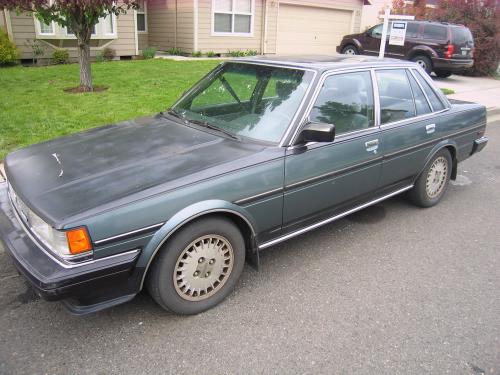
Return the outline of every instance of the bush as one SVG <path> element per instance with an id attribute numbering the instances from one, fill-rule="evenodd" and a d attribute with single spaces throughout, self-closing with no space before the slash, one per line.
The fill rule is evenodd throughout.
<path id="1" fill-rule="evenodd" d="M 245 53 L 246 56 L 256 56 L 258 53 L 258 51 L 256 50 L 247 50 Z"/>
<path id="2" fill-rule="evenodd" d="M 102 51 L 98 51 L 96 54 L 95 59 L 96 62 L 100 63 L 105 61 Z"/>
<path id="3" fill-rule="evenodd" d="M 229 56 L 233 57 L 237 57 L 254 56 L 258 54 L 258 51 L 254 50 L 249 50 L 245 51 L 241 50 L 229 50 L 228 53 Z"/>
<path id="4" fill-rule="evenodd" d="M 193 51 L 191 54 L 192 57 L 201 57 L 202 55 L 201 51 Z"/>
<path id="5" fill-rule="evenodd" d="M 436 9 L 434 16 L 436 20 L 465 25 L 470 29 L 474 38 L 474 66 L 467 72 L 472 75 L 479 76 L 493 74 L 496 70 L 500 60 L 500 8 L 496 4 L 496 0 L 472 0 L 468 1 L 458 0 L 440 0 L 438 9 Z"/>
<path id="6" fill-rule="evenodd" d="M 157 50 L 156 49 L 155 47 L 148 47 L 142 50 L 142 55 L 144 59 L 150 59 L 154 58 L 155 55 Z"/>
<path id="7" fill-rule="evenodd" d="M 10 40 L 5 32 L 0 28 L 0 65 L 13 65 L 17 64 L 19 56 L 19 52 L 17 48 L 14 43 Z"/>
<path id="8" fill-rule="evenodd" d="M 104 60 L 110 61 L 114 59 L 116 55 L 116 51 L 113 49 L 109 47 L 105 47 L 102 51 L 102 55 Z"/>
<path id="9" fill-rule="evenodd" d="M 165 52 L 169 53 L 167 54 L 174 55 L 181 55 L 182 52 L 180 48 L 171 48 Z"/>
<path id="10" fill-rule="evenodd" d="M 207 51 L 207 57 L 215 57 L 216 55 L 217 54 L 213 51 L 209 51 L 208 53 Z"/>
<path id="11" fill-rule="evenodd" d="M 57 65 L 60 64 L 68 64 L 69 62 L 69 51 L 65 49 L 56 49 L 53 53 L 52 59 L 52 63 Z"/>

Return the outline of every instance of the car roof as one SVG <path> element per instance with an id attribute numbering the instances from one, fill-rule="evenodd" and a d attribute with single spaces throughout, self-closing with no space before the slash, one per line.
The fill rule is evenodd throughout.
<path id="1" fill-rule="evenodd" d="M 359 55 L 345 55 L 338 54 L 334 55 L 306 55 L 290 56 L 272 55 L 264 56 L 233 59 L 229 61 L 238 62 L 253 63 L 271 65 L 293 67 L 305 69 L 310 69 L 320 71 L 353 68 L 380 67 L 385 66 L 403 66 L 414 67 L 415 63 L 396 59 L 386 58 L 380 59 L 376 57 Z"/>

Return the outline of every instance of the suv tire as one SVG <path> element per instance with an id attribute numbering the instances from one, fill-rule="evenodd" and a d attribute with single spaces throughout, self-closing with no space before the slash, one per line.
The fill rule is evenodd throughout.
<path id="1" fill-rule="evenodd" d="M 434 74 L 435 73 L 437 77 L 442 78 L 447 78 L 452 75 L 452 72 L 447 70 L 434 70 Z"/>
<path id="2" fill-rule="evenodd" d="M 432 71 L 432 61 L 427 56 L 423 55 L 419 55 L 415 56 L 410 60 L 416 63 L 430 75 Z"/>
<path id="3" fill-rule="evenodd" d="M 342 49 L 342 54 L 351 55 L 357 55 L 359 54 L 358 50 L 355 45 L 349 44 Z"/>

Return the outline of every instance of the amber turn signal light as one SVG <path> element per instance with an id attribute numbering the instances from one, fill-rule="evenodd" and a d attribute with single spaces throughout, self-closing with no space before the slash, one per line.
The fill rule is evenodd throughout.
<path id="1" fill-rule="evenodd" d="M 66 232 L 67 239 L 69 251 L 72 254 L 77 254 L 85 252 L 92 250 L 92 246 L 89 235 L 86 229 L 82 227 L 82 228 L 73 229 Z"/>

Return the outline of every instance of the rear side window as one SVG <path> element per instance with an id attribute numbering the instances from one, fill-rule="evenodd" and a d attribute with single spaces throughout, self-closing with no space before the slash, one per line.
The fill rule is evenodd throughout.
<path id="1" fill-rule="evenodd" d="M 424 39 L 441 40 L 447 40 L 447 28 L 444 26 L 428 24 L 424 25 L 424 33 L 423 35 Z"/>
<path id="2" fill-rule="evenodd" d="M 429 100 L 432 106 L 434 111 L 438 111 L 444 109 L 445 107 L 437 95 L 426 80 L 423 78 L 419 72 L 414 70 L 414 72 L 418 80 Z"/>
<path id="3" fill-rule="evenodd" d="M 362 72 L 338 74 L 327 77 L 312 109 L 310 115 L 310 121 L 321 122 L 334 124 L 336 129 L 336 134 L 347 133 L 368 128 L 374 126 L 374 107 L 372 83 L 369 71 Z"/>
<path id="4" fill-rule="evenodd" d="M 455 44 L 464 44 L 468 43 L 473 46 L 473 38 L 471 33 L 469 29 L 465 27 L 452 27 L 451 30 L 452 38 L 452 42 Z"/>
<path id="5" fill-rule="evenodd" d="M 403 69 L 396 69 L 392 70 L 381 70 L 376 72 L 377 81 L 379 90 L 381 118 L 381 124 L 385 124 L 413 117 L 415 116 L 415 108 L 412 94 L 405 70 Z"/>
<path id="6" fill-rule="evenodd" d="M 415 104 L 417 115 L 421 115 L 426 114 L 432 112 L 431 108 L 423 92 L 411 74 L 407 73 L 411 88 L 413 93 Z"/>
<path id="7" fill-rule="evenodd" d="M 406 36 L 412 38 L 418 38 L 419 24 L 411 22 L 408 22 L 407 27 Z"/>

